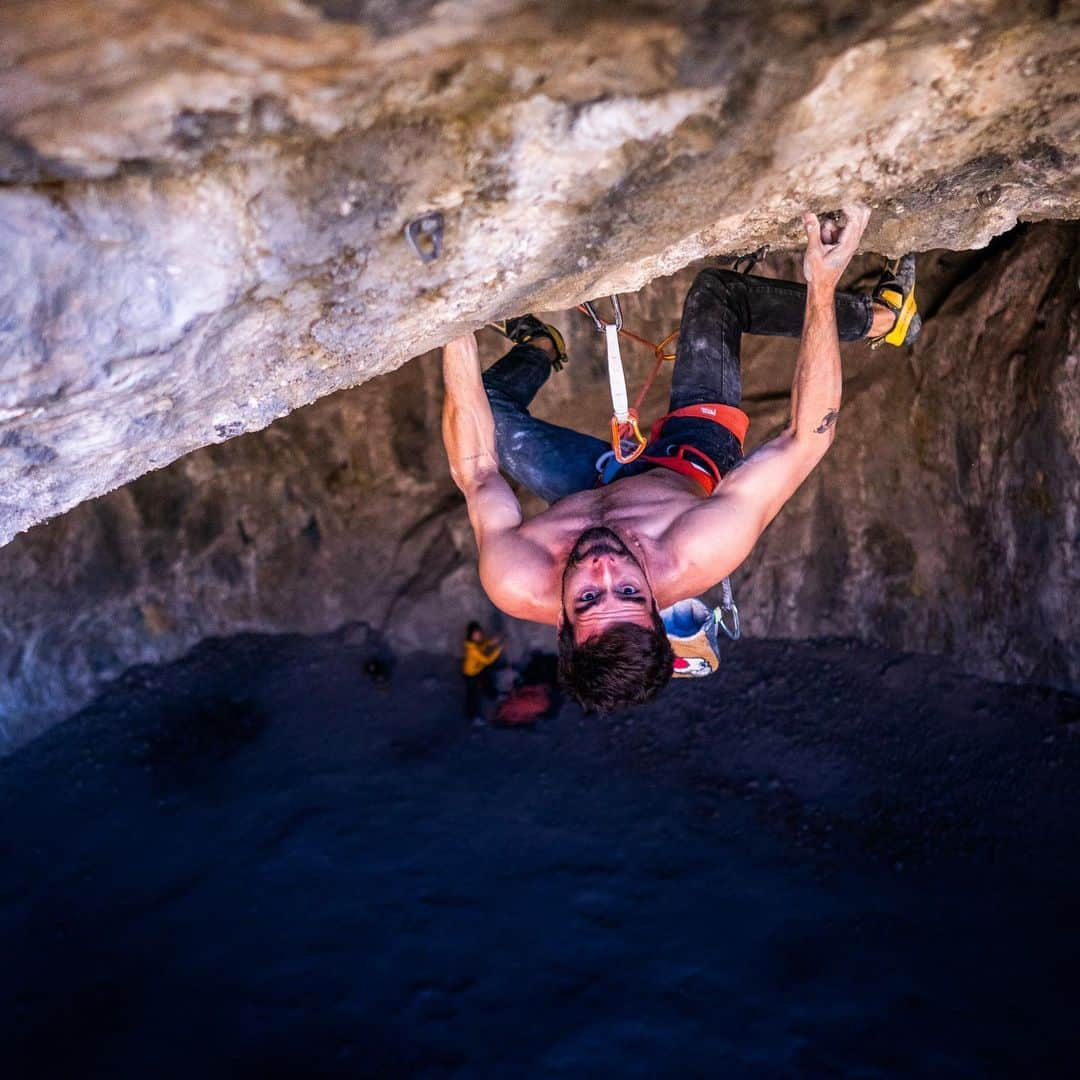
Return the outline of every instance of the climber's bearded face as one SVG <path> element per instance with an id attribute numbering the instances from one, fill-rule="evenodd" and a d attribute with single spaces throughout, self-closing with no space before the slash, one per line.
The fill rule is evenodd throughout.
<path id="1" fill-rule="evenodd" d="M 577 539 L 568 557 L 562 581 L 562 620 L 573 628 L 575 642 L 579 644 L 616 624 L 632 623 L 647 628 L 653 628 L 655 607 L 652 591 L 641 563 L 613 530 L 603 527 L 593 527 L 584 531 Z"/>

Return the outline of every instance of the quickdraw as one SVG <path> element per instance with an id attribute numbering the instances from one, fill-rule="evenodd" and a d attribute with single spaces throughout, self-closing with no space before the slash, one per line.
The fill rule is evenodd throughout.
<path id="1" fill-rule="evenodd" d="M 612 453 L 619 464 L 627 464 L 636 460 L 646 449 L 649 439 L 641 432 L 639 410 L 646 395 L 664 362 L 675 361 L 675 352 L 666 352 L 666 346 L 678 335 L 678 330 L 673 331 L 659 343 L 655 344 L 623 328 L 622 311 L 618 296 L 612 295 L 611 300 L 614 320 L 609 323 L 600 318 L 592 302 L 585 302 L 577 308 L 591 318 L 596 329 L 605 335 L 607 350 L 608 373 L 612 399 L 611 439 Z M 619 342 L 619 333 L 653 349 L 656 356 L 656 363 L 631 406 L 626 385 Z"/>

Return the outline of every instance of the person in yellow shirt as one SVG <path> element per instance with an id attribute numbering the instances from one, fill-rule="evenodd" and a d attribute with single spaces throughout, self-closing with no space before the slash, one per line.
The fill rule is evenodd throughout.
<path id="1" fill-rule="evenodd" d="M 469 623 L 466 631 L 462 669 L 465 682 L 465 705 L 466 717 L 476 725 L 484 724 L 482 702 L 484 697 L 494 698 L 495 692 L 492 666 L 504 650 L 501 640 L 497 637 L 488 638 L 480 624 L 474 621 Z"/>

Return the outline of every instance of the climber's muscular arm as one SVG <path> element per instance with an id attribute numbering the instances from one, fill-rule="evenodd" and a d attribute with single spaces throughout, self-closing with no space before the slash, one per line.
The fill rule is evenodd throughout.
<path id="1" fill-rule="evenodd" d="M 443 441 L 449 461 L 451 476 L 468 501 L 470 518 L 478 537 L 486 529 L 512 528 L 521 523 L 520 505 L 499 473 L 496 451 L 494 418 L 482 381 L 479 354 L 474 335 L 469 334 L 449 342 L 443 349 L 444 400 L 442 418 Z"/>
<path id="2" fill-rule="evenodd" d="M 523 520 L 520 504 L 499 470 L 496 452 L 494 420 L 482 381 L 479 354 L 473 334 L 450 341 L 443 349 L 444 401 L 442 421 L 443 438 L 452 477 L 465 496 L 469 517 L 479 549 L 481 582 L 493 603 L 511 615 L 529 618 L 529 597 L 522 595 L 521 583 L 546 570 L 547 553 L 520 535 L 519 528 Z"/>
<path id="3" fill-rule="evenodd" d="M 680 585 L 691 592 L 706 588 L 723 579 L 745 559 L 761 534 L 818 463 L 832 444 L 841 397 L 842 375 L 834 302 L 837 284 L 856 249 L 869 217 L 869 209 L 858 205 L 844 207 L 847 222 L 842 230 L 830 225 L 824 229 L 811 213 L 804 216 L 809 241 L 803 264 L 808 286 L 804 326 L 792 387 L 792 419 L 785 432 L 759 448 L 721 482 L 712 498 L 687 512 L 673 525 L 670 541 L 682 569 Z"/>
<path id="4" fill-rule="evenodd" d="M 665 538 L 665 545 L 675 553 L 679 572 L 679 592 L 688 596 L 706 590 L 726 577 L 744 561 L 765 529 L 819 461 L 831 441 L 831 427 L 819 433 L 820 448 L 799 439 L 790 428 L 778 437 L 762 445 L 725 477 L 712 496 L 692 508 L 675 521 Z"/>

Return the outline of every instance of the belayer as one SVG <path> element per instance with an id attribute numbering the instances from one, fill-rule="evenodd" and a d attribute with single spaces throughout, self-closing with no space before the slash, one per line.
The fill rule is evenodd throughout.
<path id="1" fill-rule="evenodd" d="M 465 717 L 476 725 L 483 725 L 483 698 L 494 699 L 496 695 L 493 666 L 503 652 L 501 638 L 488 636 L 478 622 L 472 621 L 467 626 L 463 643 L 462 672 L 465 684 Z"/>
<path id="2" fill-rule="evenodd" d="M 479 551 L 481 581 L 492 602 L 509 615 L 557 626 L 560 683 L 584 709 L 606 710 L 650 700 L 672 677 L 673 653 L 658 610 L 711 588 L 741 564 L 763 531 L 826 453 L 834 438 L 842 387 L 839 340 L 880 339 L 898 345 L 911 343 L 921 326 L 915 311 L 913 256 L 884 273 L 870 296 L 836 292 L 836 287 L 858 246 L 871 212 L 862 205 L 844 206 L 845 224 L 804 214 L 807 242 L 803 263 L 806 285 L 709 268 L 699 272 L 685 300 L 668 413 L 655 427 L 641 458 L 598 476 L 597 463 L 609 449 L 602 440 L 530 417 L 528 405 L 566 354 L 559 331 L 526 314 L 501 326 L 515 346 L 482 375 L 475 338 L 470 334 L 450 342 L 443 351 L 445 391 L 443 434 L 453 478 L 465 496 Z M 741 409 L 740 345 L 743 333 L 801 337 L 791 392 L 791 420 L 782 434 L 742 457 L 748 419 Z M 528 521 L 501 471 L 551 504 Z"/>

